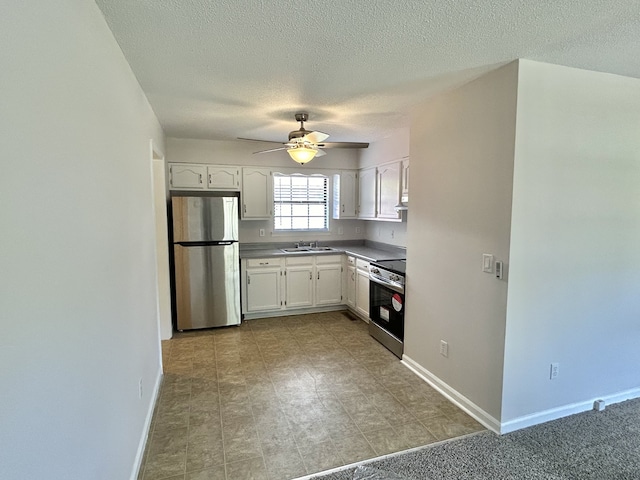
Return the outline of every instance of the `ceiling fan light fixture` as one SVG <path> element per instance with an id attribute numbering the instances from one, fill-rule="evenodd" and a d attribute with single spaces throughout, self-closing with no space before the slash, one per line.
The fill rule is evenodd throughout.
<path id="1" fill-rule="evenodd" d="M 297 147 L 293 148 L 289 148 L 287 151 L 291 158 L 296 162 L 300 164 L 305 164 L 312 160 L 317 154 L 317 150 L 312 148 L 306 147 Z"/>

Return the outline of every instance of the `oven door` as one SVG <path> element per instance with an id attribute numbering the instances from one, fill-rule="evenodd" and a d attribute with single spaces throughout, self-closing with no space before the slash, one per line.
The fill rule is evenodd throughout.
<path id="1" fill-rule="evenodd" d="M 403 342 L 404 334 L 404 319 L 405 299 L 404 292 L 397 291 L 376 278 L 370 276 L 370 309 L 369 314 L 371 321 Z"/>

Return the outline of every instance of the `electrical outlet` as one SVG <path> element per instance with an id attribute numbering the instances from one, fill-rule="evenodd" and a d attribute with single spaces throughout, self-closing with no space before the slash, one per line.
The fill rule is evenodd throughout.
<path id="1" fill-rule="evenodd" d="M 440 354 L 445 357 L 448 357 L 448 344 L 446 341 L 442 340 L 440 342 Z"/>
<path id="2" fill-rule="evenodd" d="M 356 234 L 360 234 L 361 232 L 361 227 L 359 226 L 357 226 L 355 230 Z"/>
<path id="3" fill-rule="evenodd" d="M 339 235 L 343 235 L 344 233 L 343 227 L 338 227 L 338 233 Z"/>
<path id="4" fill-rule="evenodd" d="M 264 228 L 260 228 L 259 231 L 259 235 L 260 237 L 264 237 L 265 235 L 265 230 Z"/>
<path id="5" fill-rule="evenodd" d="M 551 363 L 550 368 L 550 378 L 551 380 L 556 379 L 559 375 L 559 363 L 555 362 L 557 363 Z"/>
<path id="6" fill-rule="evenodd" d="M 143 395 L 143 381 L 141 377 L 139 380 L 139 398 L 142 399 Z"/>

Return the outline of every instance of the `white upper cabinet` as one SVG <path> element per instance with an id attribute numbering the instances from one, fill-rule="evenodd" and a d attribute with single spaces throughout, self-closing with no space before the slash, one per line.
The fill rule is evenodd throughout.
<path id="1" fill-rule="evenodd" d="M 402 160 L 401 181 L 401 201 L 406 204 L 408 204 L 409 190 L 409 160 L 410 159 L 406 158 Z"/>
<path id="2" fill-rule="evenodd" d="M 358 218 L 365 219 L 401 222 L 402 218 L 401 213 L 395 209 L 400 202 L 402 192 L 406 189 L 408 199 L 408 159 L 388 163 L 374 167 L 359 170 L 359 197 Z"/>
<path id="3" fill-rule="evenodd" d="M 357 218 L 358 196 L 358 175 L 357 171 L 349 171 L 345 170 L 333 176 L 333 203 L 332 218 L 336 219 Z"/>
<path id="4" fill-rule="evenodd" d="M 231 166 L 207 166 L 208 184 L 208 188 L 214 190 L 240 190 L 240 168 Z"/>
<path id="5" fill-rule="evenodd" d="M 228 166 L 196 164 L 170 163 L 169 165 L 170 181 L 170 190 L 219 190 L 217 191 L 232 190 L 236 191 L 240 190 L 240 167 Z"/>
<path id="6" fill-rule="evenodd" d="M 378 183 L 379 189 L 377 218 L 393 220 L 401 219 L 400 213 L 394 208 L 400 203 L 401 179 L 400 175 L 402 166 L 401 162 L 395 162 L 378 167 Z"/>
<path id="7" fill-rule="evenodd" d="M 182 164 L 169 164 L 169 175 L 170 189 L 203 190 L 207 187 L 206 180 L 206 171 L 207 167 L 205 165 L 189 164 Z"/>
<path id="8" fill-rule="evenodd" d="M 271 169 L 265 168 L 242 167 L 242 201 L 241 218 L 244 220 L 263 220 L 272 218 L 273 199 L 272 174 Z"/>
<path id="9" fill-rule="evenodd" d="M 375 219 L 377 214 L 376 207 L 377 203 L 376 198 L 377 191 L 376 186 L 377 180 L 376 167 L 359 170 L 359 175 L 358 188 L 359 186 L 358 218 L 369 219 Z"/>

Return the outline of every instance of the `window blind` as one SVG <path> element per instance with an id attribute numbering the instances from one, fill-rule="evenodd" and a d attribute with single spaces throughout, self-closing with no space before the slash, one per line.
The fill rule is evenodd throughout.
<path id="1" fill-rule="evenodd" d="M 274 230 L 328 230 L 328 177 L 320 176 L 290 175 L 274 175 Z"/>

